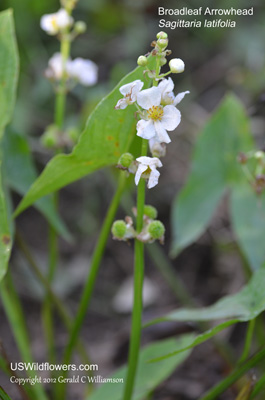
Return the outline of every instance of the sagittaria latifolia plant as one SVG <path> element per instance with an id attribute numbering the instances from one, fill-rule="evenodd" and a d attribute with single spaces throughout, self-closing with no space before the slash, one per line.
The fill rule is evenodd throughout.
<path id="1" fill-rule="evenodd" d="M 15 241 L 28 264 L 44 288 L 43 321 L 49 362 L 70 365 L 75 349 L 83 364 L 90 364 L 87 344 L 82 340 L 80 332 L 91 300 L 100 265 L 110 232 L 115 240 L 127 242 L 134 241 L 135 258 L 134 301 L 128 365 L 120 369 L 101 386 L 93 391 L 93 384 L 85 385 L 84 400 L 123 400 L 152 398 L 153 390 L 169 376 L 188 356 L 192 348 L 211 338 L 224 359 L 226 368 L 231 374 L 202 396 L 201 400 L 216 399 L 240 378 L 237 400 L 256 398 L 264 387 L 264 372 L 257 370 L 257 384 L 247 373 L 265 358 L 262 312 L 265 308 L 264 286 L 265 282 L 265 216 L 264 177 L 265 169 L 264 152 L 255 150 L 248 117 L 239 99 L 231 94 L 224 98 L 203 129 L 195 146 L 190 174 L 187 181 L 172 206 L 172 233 L 171 256 L 176 256 L 206 230 L 212 215 L 224 193 L 229 193 L 228 200 L 234 237 L 233 248 L 240 249 L 248 268 L 249 282 L 235 295 L 225 296 L 212 306 L 196 309 L 188 293 L 158 243 L 169 239 L 154 207 L 145 203 L 146 188 L 151 191 L 163 178 L 163 158 L 180 122 L 180 112 L 177 107 L 187 92 L 174 95 L 174 82 L 169 75 L 185 71 L 182 59 L 170 58 L 168 72 L 161 72 L 162 67 L 167 69 L 168 38 L 165 32 L 158 33 L 151 52 L 138 58 L 138 67 L 123 78 L 110 94 L 103 98 L 88 118 L 86 126 L 80 136 L 75 127 L 66 127 L 65 108 L 68 93 L 78 82 L 88 87 L 97 81 L 97 67 L 92 61 L 79 58 L 72 60 L 70 56 L 71 43 L 86 28 L 83 22 L 75 22 L 72 14 L 77 2 L 73 0 L 62 0 L 60 11 L 42 16 L 41 27 L 46 33 L 59 39 L 60 51 L 50 58 L 45 74 L 53 85 L 55 96 L 55 121 L 46 128 L 41 140 L 44 145 L 53 149 L 55 154 L 38 178 L 26 139 L 5 128 L 10 121 L 14 107 L 18 70 L 18 56 L 14 33 L 13 19 L 11 10 L 0 13 L 0 104 L 1 177 L 0 188 L 0 257 L 1 300 L 23 362 L 33 362 L 31 344 L 25 322 L 26 318 L 8 268 L 13 241 Z M 117 166 L 119 176 L 115 193 L 111 201 L 90 261 L 90 267 L 78 307 L 73 315 L 53 290 L 53 275 L 58 262 L 57 235 L 69 239 L 69 232 L 58 214 L 58 189 L 101 168 Z M 200 331 L 152 343 L 139 351 L 142 326 L 142 294 L 144 274 L 144 249 L 149 252 L 159 270 L 178 299 L 189 308 L 179 309 L 150 322 L 145 326 L 166 321 L 195 321 Z M 10 211 L 12 207 L 8 195 L 10 188 L 24 197 L 14 213 L 14 218 L 33 203 L 42 212 L 50 225 L 49 240 L 49 262 L 46 275 L 40 270 L 23 237 L 16 229 Z M 27 370 L 29 382 L 20 389 L 22 398 L 46 400 L 50 398 L 63 400 L 68 394 L 67 384 L 71 382 L 67 369 L 60 371 L 60 383 L 55 372 L 45 382 L 32 384 L 36 371 Z M 214 336 L 228 327 L 241 322 L 248 322 L 243 352 L 238 362 L 234 349 Z M 137 205 L 129 208 L 124 219 L 113 222 L 124 191 L 132 175 L 137 189 Z M 53 321 L 55 308 L 67 331 L 65 347 L 61 357 L 56 353 Z M 10 376 L 10 361 L 4 348 L 5 344 L 0 343 L 0 367 Z M 0 399 L 8 400 L 8 396 L 0 387 Z M 213 327 L 207 323 L 221 319 L 223 321 Z M 63 154 L 63 150 L 71 148 L 78 139 L 70 154 Z M 38 199 L 55 192 L 54 197 Z"/>
<path id="2" fill-rule="evenodd" d="M 152 87 L 143 90 L 144 82 L 140 80 L 136 80 L 120 87 L 120 92 L 124 97 L 117 102 L 115 109 L 124 109 L 128 106 L 132 108 L 132 112 L 136 114 L 138 121 L 136 127 L 136 135 L 142 138 L 141 154 L 135 160 L 130 152 L 121 155 L 118 166 L 135 175 L 135 183 L 137 187 L 137 207 L 133 210 L 136 217 L 136 227 L 134 227 L 132 219 L 128 216 L 123 220 L 115 221 L 112 227 L 112 234 L 115 239 L 126 241 L 130 239 L 135 239 L 134 292 L 134 300 L 128 368 L 123 399 L 128 400 L 132 398 L 140 344 L 142 317 L 142 297 L 144 273 L 144 243 L 151 243 L 157 240 L 164 241 L 165 228 L 162 222 L 156 219 L 157 215 L 156 209 L 149 205 L 145 205 L 145 185 L 147 180 L 147 188 L 151 189 L 158 184 L 160 173 L 157 169 L 162 167 L 161 157 L 166 155 L 166 145 L 171 142 L 168 132 L 176 129 L 181 120 L 181 113 L 176 107 L 188 91 L 175 96 L 173 92 L 174 86 L 172 79 L 164 77 L 172 73 L 180 73 L 184 71 L 184 62 L 180 59 L 171 59 L 169 63 L 170 71 L 161 75 L 161 67 L 167 63 L 167 55 L 171 53 L 167 48 L 168 44 L 168 38 L 166 32 L 158 32 L 157 41 L 153 42 L 154 50 L 150 53 L 155 59 L 155 70 L 147 69 L 148 60 L 145 56 L 140 56 L 137 64 L 147 68 L 144 72 L 152 81 Z M 148 147 L 152 156 L 148 156 Z"/>

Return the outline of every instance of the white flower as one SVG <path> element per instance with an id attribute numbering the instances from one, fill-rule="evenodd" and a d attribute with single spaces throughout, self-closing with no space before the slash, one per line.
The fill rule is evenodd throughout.
<path id="1" fill-rule="evenodd" d="M 69 63 L 68 68 L 68 72 L 71 77 L 72 78 L 76 80 L 80 83 L 85 86 L 89 86 L 93 85 L 97 82 L 98 72 L 98 68 L 96 64 L 90 60 L 86 60 L 81 58 L 77 58 L 75 59 Z"/>
<path id="2" fill-rule="evenodd" d="M 41 28 L 45 31 L 50 35 L 55 35 L 59 33 L 61 31 L 72 25 L 74 21 L 72 17 L 70 16 L 66 10 L 62 8 L 58 12 L 50 14 L 46 14 L 42 16 L 40 23 Z"/>
<path id="3" fill-rule="evenodd" d="M 141 80 L 136 80 L 132 82 L 125 85 L 121 86 L 119 90 L 120 92 L 124 97 L 118 101 L 115 107 L 115 109 L 125 109 L 128 105 L 132 104 L 136 101 L 137 95 L 140 91 L 142 88 L 144 84 Z"/>
<path id="4" fill-rule="evenodd" d="M 169 78 L 161 81 L 158 85 L 158 89 L 160 90 L 161 96 L 161 104 L 164 105 L 168 105 L 172 104 L 175 106 L 180 103 L 185 96 L 187 94 L 191 92 L 187 91 L 180 93 L 176 96 L 173 94 L 174 84 L 171 78 Z"/>
<path id="5" fill-rule="evenodd" d="M 174 58 L 176 59 L 171 59 L 169 62 L 169 67 L 171 72 L 174 73 L 181 73 L 183 72 L 185 68 L 185 64 L 184 64 L 183 60 L 182 60 L 178 58 Z"/>
<path id="6" fill-rule="evenodd" d="M 55 53 L 51 58 L 48 63 L 48 68 L 46 69 L 45 74 L 48 79 L 59 80 L 62 78 L 64 70 L 63 65 L 63 61 L 62 57 L 60 53 Z M 65 72 L 68 76 L 68 69 L 71 62 L 71 61 L 72 60 L 68 59 L 65 64 Z"/>
<path id="7" fill-rule="evenodd" d="M 143 156 L 136 159 L 139 163 L 137 171 L 136 170 L 135 181 L 135 182 L 137 186 L 139 182 L 142 174 L 144 178 L 148 178 L 148 182 L 147 186 L 149 189 L 152 188 L 158 184 L 158 179 L 160 175 L 159 171 L 157 171 L 156 167 L 162 167 L 162 163 L 159 159 L 155 157 L 152 158 L 150 157 Z"/>
<path id="8" fill-rule="evenodd" d="M 166 144 L 164 143 L 162 143 L 156 139 L 156 137 L 149 139 L 149 148 L 151 153 L 153 157 L 157 157 L 160 158 L 165 156 L 166 154 Z"/>
<path id="9" fill-rule="evenodd" d="M 146 116 L 147 119 L 141 119 L 137 124 L 137 135 L 145 139 L 150 139 L 156 137 L 157 141 L 167 143 L 172 142 L 167 132 L 168 131 L 173 131 L 179 124 L 181 120 L 181 115 L 179 111 L 172 105 L 161 106 L 161 98 L 162 98 L 160 89 L 157 87 L 152 87 L 152 88 L 144 90 L 137 95 L 137 102 L 143 109 L 147 111 Z"/>

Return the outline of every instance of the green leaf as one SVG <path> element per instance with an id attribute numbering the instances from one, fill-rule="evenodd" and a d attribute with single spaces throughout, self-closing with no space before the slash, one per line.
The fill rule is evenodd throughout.
<path id="1" fill-rule="evenodd" d="M 0 400 L 11 400 L 11 399 L 3 389 L 0 385 Z"/>
<path id="2" fill-rule="evenodd" d="M 236 159 L 237 156 L 240 151 L 247 151 L 253 147 L 248 118 L 241 103 L 236 97 L 229 95 L 223 101 L 211 118 L 203 130 L 195 147 L 190 175 L 186 184 L 173 204 L 172 219 L 173 240 L 171 252 L 172 256 L 176 256 L 180 251 L 199 237 L 205 230 L 214 212 L 226 189 L 232 184 L 242 179 L 242 173 Z"/>
<path id="3" fill-rule="evenodd" d="M 18 77 L 18 57 L 17 48 L 14 29 L 13 14 L 12 10 L 7 10 L 0 13 L 0 58 L 1 62 L 0 75 L 0 140 L 1 140 L 5 126 L 9 123 L 13 112 L 16 94 L 16 90 Z"/>
<path id="4" fill-rule="evenodd" d="M 117 102 L 122 96 L 118 90 L 121 86 L 137 79 L 143 79 L 143 67 L 138 67 L 125 77 L 121 81 L 112 92 L 101 101 L 88 119 L 85 129 L 80 138 L 79 142 L 75 147 L 70 155 L 59 155 L 53 158 L 48 164 L 41 175 L 32 186 L 27 194 L 20 204 L 15 213 L 17 215 L 32 204 L 38 199 L 75 181 L 95 171 L 100 168 L 116 164 L 121 154 L 126 151 L 135 134 L 135 130 L 136 120 L 134 116 L 134 106 L 128 107 L 124 110 L 115 110 L 114 108 Z M 151 69 L 153 67 L 154 57 L 149 59 Z"/>
<path id="5" fill-rule="evenodd" d="M 251 267 L 255 270 L 259 268 L 264 263 L 265 259 L 265 194 L 264 194 L 258 196 L 247 182 L 245 185 L 238 185 L 233 188 L 231 200 L 231 215 L 233 227 L 238 241 L 243 251 L 250 262 Z"/>
<path id="6" fill-rule="evenodd" d="M 176 368 L 179 365 L 189 356 L 190 352 L 189 351 L 180 354 L 172 358 L 156 364 L 150 364 L 149 360 L 154 357 L 158 357 L 166 352 L 171 352 L 179 346 L 183 347 L 190 341 L 193 335 L 189 334 L 185 335 L 178 339 L 169 339 L 153 343 L 143 349 L 140 353 L 139 361 L 134 392 L 132 400 L 138 400 L 145 399 L 147 395 L 168 377 L 169 377 Z M 108 379 L 123 379 L 123 383 L 105 383 L 101 386 L 86 399 L 88 400 L 100 400 L 104 399 L 113 400 L 121 400 L 124 388 L 124 384 L 127 370 L 127 367 L 122 367 Z"/>
<path id="7" fill-rule="evenodd" d="M 178 349 L 159 358 L 160 359 L 169 357 L 187 349 L 193 348 L 199 344 L 204 342 L 212 337 L 224 329 L 233 324 L 240 322 L 245 322 L 254 319 L 265 310 L 265 294 L 264 290 L 265 284 L 265 266 L 256 271 L 248 284 L 241 290 L 237 294 L 225 296 L 213 305 L 211 306 L 198 309 L 180 309 L 172 312 L 161 318 L 154 320 L 147 324 L 147 326 L 153 324 L 165 321 L 209 321 L 221 319 L 227 319 L 227 321 L 222 323 L 190 340 L 188 345 Z M 157 361 L 157 357 L 153 357 Z"/>
<path id="8" fill-rule="evenodd" d="M 1 163 L 0 166 L 0 282 L 4 276 L 6 272 L 8 263 L 10 256 L 12 246 L 11 231 L 8 215 L 7 203 L 2 184 Z"/>
<path id="9" fill-rule="evenodd" d="M 0 144 L 2 139 L 4 129 L 9 122 L 11 118 L 14 106 L 16 88 L 18 76 L 18 58 L 17 49 L 14 31 L 13 15 L 11 9 L 0 13 L 0 61 L 1 65 L 0 70 Z M 2 152 L 0 148 L 0 281 L 1 281 L 6 272 L 12 246 L 11 231 L 7 201 L 5 194 L 5 190 L 2 177 Z"/>
<path id="10" fill-rule="evenodd" d="M 27 142 L 26 138 L 10 130 L 8 130 L 3 138 L 3 160 L 5 176 L 6 181 L 9 187 L 21 195 L 24 195 L 31 185 L 37 178 L 37 172 L 32 159 L 30 148 Z M 57 213 L 54 203 L 50 197 L 46 197 L 36 202 L 36 208 L 40 210 L 57 232 L 65 238 L 65 239 L 70 240 L 71 236 L 66 226 Z"/>

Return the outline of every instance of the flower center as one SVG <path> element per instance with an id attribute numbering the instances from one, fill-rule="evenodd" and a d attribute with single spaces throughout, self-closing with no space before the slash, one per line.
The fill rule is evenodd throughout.
<path id="1" fill-rule="evenodd" d="M 51 21 L 51 25 L 52 25 L 54 29 L 57 29 L 57 21 L 56 17 L 52 17 Z"/>
<path id="2" fill-rule="evenodd" d="M 153 120 L 156 121 L 161 121 L 164 112 L 163 111 L 163 107 L 159 106 L 152 106 L 152 107 L 148 109 L 147 114 L 148 114 L 148 118 Z"/>

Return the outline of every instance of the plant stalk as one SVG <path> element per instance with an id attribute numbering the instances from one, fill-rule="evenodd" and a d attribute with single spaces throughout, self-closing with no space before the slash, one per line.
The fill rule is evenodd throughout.
<path id="1" fill-rule="evenodd" d="M 123 400 L 131 400 L 133 393 L 139 355 L 141 337 L 142 319 L 142 296 L 144 276 L 144 243 L 136 239 L 135 240 L 135 251 L 134 274 L 134 302 L 132 316 L 131 334 L 130 341 L 129 352 L 128 367 L 123 398 Z M 143 226 L 143 222 L 145 199 L 145 180 L 141 178 L 137 190 L 137 221 L 136 223 L 137 233 L 141 232 Z M 142 156 L 147 155 L 147 146 L 148 142 L 144 139 L 142 141 Z"/>

